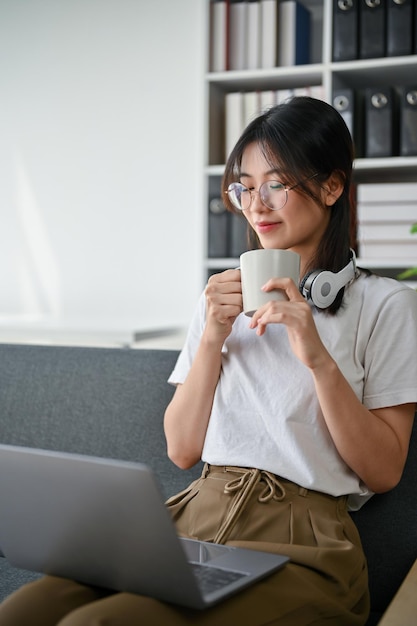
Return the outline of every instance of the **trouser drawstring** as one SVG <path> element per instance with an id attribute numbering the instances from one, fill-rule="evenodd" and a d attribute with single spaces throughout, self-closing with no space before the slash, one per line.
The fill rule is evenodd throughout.
<path id="1" fill-rule="evenodd" d="M 272 499 L 280 501 L 284 499 L 286 494 L 285 489 L 276 476 L 268 471 L 252 468 L 224 467 L 225 471 L 241 474 L 241 475 L 228 481 L 224 488 L 225 493 L 236 494 L 224 521 L 214 539 L 214 543 L 225 543 L 237 521 L 240 517 L 256 486 L 261 482 L 265 483 L 265 487 L 258 497 L 258 501 L 262 503 L 267 503 Z"/>

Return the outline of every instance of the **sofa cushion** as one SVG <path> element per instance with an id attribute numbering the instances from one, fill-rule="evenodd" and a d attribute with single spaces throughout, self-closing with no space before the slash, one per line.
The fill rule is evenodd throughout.
<path id="1" fill-rule="evenodd" d="M 5 443 L 142 462 L 151 466 L 157 473 L 165 498 L 180 490 L 201 472 L 200 465 L 188 471 L 179 470 L 167 457 L 163 426 L 164 411 L 172 396 L 174 388 L 166 382 L 178 355 L 178 351 L 17 345 L 4 345 L 0 346 L 0 442 Z"/>
<path id="2" fill-rule="evenodd" d="M 352 517 L 358 527 L 368 562 L 369 572 L 369 582 L 372 610 L 374 617 L 368 624 L 376 623 L 386 609 L 417 557 L 417 508 L 415 504 L 417 467 L 417 424 L 415 419 L 408 457 L 402 478 L 398 486 L 389 492 L 375 495 L 363 508 L 356 512 L 352 513 Z"/>
<path id="3" fill-rule="evenodd" d="M 25 570 L 12 567 L 5 558 L 0 558 L 0 602 L 6 598 L 11 593 L 15 591 L 25 584 L 36 580 L 42 576 L 41 574 Z"/>

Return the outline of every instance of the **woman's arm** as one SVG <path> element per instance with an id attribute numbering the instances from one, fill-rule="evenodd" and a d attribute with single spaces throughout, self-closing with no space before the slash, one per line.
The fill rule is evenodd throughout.
<path id="1" fill-rule="evenodd" d="M 288 279 L 274 279 L 266 285 L 266 290 L 279 287 L 285 289 L 289 298 L 289 302 L 272 302 L 257 311 L 251 321 L 251 326 L 260 335 L 264 334 L 266 326 L 271 323 L 281 323 L 286 325 L 289 339 L 293 352 L 310 370 L 313 377 L 318 398 L 329 432 L 339 453 L 346 463 L 373 492 L 387 491 L 395 486 L 400 479 L 406 459 L 415 410 L 415 403 L 388 407 L 370 411 L 359 401 L 350 385 L 323 344 L 319 335 L 309 306 L 301 296 L 295 284 Z"/>
<path id="2" fill-rule="evenodd" d="M 359 401 L 335 362 L 330 357 L 315 367 L 312 371 L 319 400 L 327 426 L 340 455 L 371 490 L 377 493 L 391 490 L 400 480 L 406 460 L 416 406 L 412 403 L 371 410 L 366 409 Z"/>
<path id="3" fill-rule="evenodd" d="M 183 384 L 178 386 L 170 403 L 165 412 L 164 425 L 169 458 L 178 466 L 186 470 L 200 460 L 211 412 L 213 400 L 221 369 L 221 351 L 224 342 L 232 330 L 233 322 L 242 310 L 242 296 L 239 270 L 228 270 L 211 277 L 206 288 L 206 323 L 198 349 L 187 377 Z"/>

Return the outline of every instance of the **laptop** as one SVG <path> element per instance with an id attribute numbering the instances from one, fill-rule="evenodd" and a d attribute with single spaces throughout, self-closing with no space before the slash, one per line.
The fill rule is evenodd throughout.
<path id="1" fill-rule="evenodd" d="M 95 586 L 145 595 L 190 608 L 201 609 L 211 606 L 283 567 L 288 560 L 286 556 L 179 538 L 152 469 L 142 464 L 0 444 L 0 546 L 9 562 L 16 567 L 67 578 Z"/>

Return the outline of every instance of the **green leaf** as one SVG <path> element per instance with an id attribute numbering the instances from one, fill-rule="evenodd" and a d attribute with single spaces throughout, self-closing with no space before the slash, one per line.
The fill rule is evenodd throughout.
<path id="1" fill-rule="evenodd" d="M 406 280 L 412 277 L 413 277 L 417 276 L 417 267 L 413 267 L 406 270 L 397 275 L 397 279 L 400 280 Z M 417 233 L 417 223 L 415 223 L 411 226 L 410 231 L 410 233 L 415 234 L 413 233 Z"/>
<path id="2" fill-rule="evenodd" d="M 411 277 L 416 276 L 417 276 L 417 267 L 416 267 L 405 270 L 396 277 L 400 280 L 405 280 Z"/>

